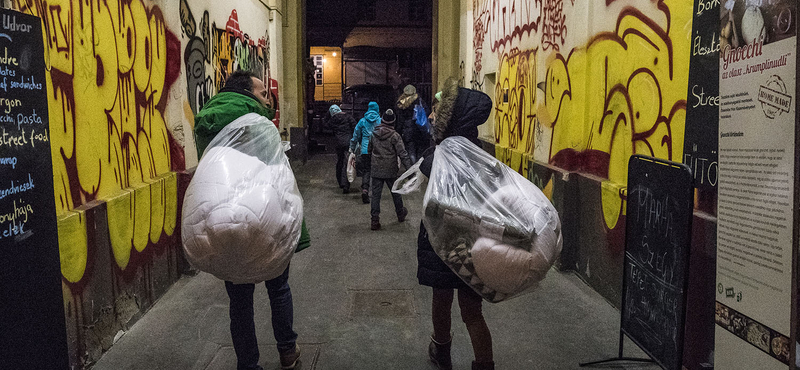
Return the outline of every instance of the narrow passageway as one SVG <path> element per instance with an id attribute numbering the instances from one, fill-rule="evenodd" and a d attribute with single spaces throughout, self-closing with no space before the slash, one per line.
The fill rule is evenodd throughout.
<path id="1" fill-rule="evenodd" d="M 296 176 L 305 200 L 305 215 L 312 238 L 312 246 L 293 257 L 289 280 L 294 298 L 294 323 L 302 353 L 303 369 L 333 370 L 356 369 L 387 369 L 418 370 L 434 369 L 426 354 L 430 333 L 430 289 L 416 284 L 416 241 L 422 206 L 422 192 L 403 198 L 410 212 L 407 222 L 398 224 L 387 189 L 382 199 L 382 230 L 370 231 L 369 205 L 361 204 L 360 193 L 342 194 L 333 178 L 335 154 L 314 155 L 305 165 L 295 167 Z M 533 293 L 498 304 L 484 303 L 484 312 L 492 332 L 497 369 L 576 369 L 578 362 L 608 358 L 617 354 L 619 312 L 572 274 L 552 270 L 539 289 Z M 120 338 L 95 366 L 94 370 L 153 369 L 236 369 L 236 362 L 229 331 L 228 301 L 223 282 L 205 273 L 180 279 L 129 331 Z M 255 311 L 262 366 L 266 369 L 280 369 L 271 327 L 267 290 L 261 285 L 256 288 Z M 453 322 L 453 351 L 454 369 L 469 369 L 473 356 L 468 336 L 454 303 Z M 626 355 L 641 355 L 630 342 L 626 342 Z M 652 369 L 638 364 L 605 368 Z"/>

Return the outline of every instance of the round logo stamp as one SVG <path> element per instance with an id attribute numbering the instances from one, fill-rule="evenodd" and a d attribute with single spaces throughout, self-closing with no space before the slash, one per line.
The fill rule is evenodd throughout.
<path id="1" fill-rule="evenodd" d="M 786 85 L 780 76 L 776 75 L 771 75 L 765 83 L 760 86 L 758 97 L 759 102 L 761 102 L 761 106 L 764 113 L 768 118 L 773 119 L 783 113 L 789 113 L 791 108 L 792 98 L 788 93 Z"/>

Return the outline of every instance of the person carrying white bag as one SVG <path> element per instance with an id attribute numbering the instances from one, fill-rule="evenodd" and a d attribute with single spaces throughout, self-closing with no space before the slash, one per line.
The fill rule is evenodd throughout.
<path id="1" fill-rule="evenodd" d="M 270 111 L 267 106 L 267 91 L 262 81 L 253 72 L 235 71 L 226 81 L 223 89 L 203 106 L 195 118 L 195 134 L 200 162 L 185 195 L 182 216 L 182 236 L 185 255 L 190 264 L 199 270 L 210 273 L 223 280 L 230 300 L 230 330 L 239 369 L 261 369 L 254 320 L 253 295 L 256 283 L 265 282 L 270 301 L 273 329 L 282 369 L 294 369 L 299 362 L 300 352 L 293 326 L 293 302 L 288 280 L 290 258 L 295 252 L 310 245 L 303 219 L 303 202 L 287 157 L 284 153 L 277 129 L 269 119 Z"/>
<path id="2" fill-rule="evenodd" d="M 472 343 L 475 359 L 472 363 L 472 370 L 494 370 L 491 334 L 482 313 L 482 299 L 497 302 L 530 290 L 543 278 L 561 249 L 560 222 L 556 211 L 538 188 L 483 151 L 478 136 L 478 127 L 486 121 L 492 110 L 492 99 L 482 92 L 459 87 L 455 78 L 446 80 L 433 126 L 433 136 L 437 145 L 424 153 L 418 169 L 429 178 L 423 205 L 425 214 L 421 223 L 417 249 L 418 263 L 417 276 L 420 284 L 432 287 L 432 312 L 433 332 L 428 352 L 430 360 L 441 370 L 452 370 L 451 349 L 451 308 L 456 290 L 462 319 L 466 326 Z"/>

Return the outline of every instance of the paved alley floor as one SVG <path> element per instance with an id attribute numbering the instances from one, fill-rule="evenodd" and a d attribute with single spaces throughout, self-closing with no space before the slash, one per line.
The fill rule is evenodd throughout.
<path id="1" fill-rule="evenodd" d="M 334 370 L 367 369 L 426 370 L 435 368 L 427 359 L 427 348 L 431 331 L 430 312 L 431 289 L 418 285 L 416 278 L 416 243 L 422 205 L 422 192 L 403 198 L 411 214 L 406 222 L 398 224 L 387 188 L 383 194 L 381 231 L 370 231 L 369 205 L 361 203 L 359 192 L 342 195 L 333 178 L 335 154 L 314 155 L 305 165 L 295 167 L 296 176 L 305 200 L 305 215 L 312 239 L 312 246 L 294 256 L 291 263 L 290 280 L 294 301 L 295 328 L 302 351 L 302 369 Z M 619 311 L 572 274 L 552 270 L 534 293 L 496 304 L 484 303 L 484 312 L 493 337 L 496 368 L 500 370 L 559 369 L 577 369 L 579 362 L 616 357 L 619 337 Z M 142 369 L 235 370 L 236 362 L 229 331 L 228 301 L 223 282 L 208 274 L 201 273 L 181 279 L 135 324 L 113 346 L 92 369 L 97 370 Z M 256 324 L 261 352 L 261 363 L 265 370 L 280 369 L 270 322 L 270 311 L 264 284 L 257 286 L 255 298 Z M 453 369 L 468 370 L 473 357 L 468 335 L 454 303 L 453 320 Z M 655 365 L 611 364 L 603 369 L 658 369 Z M 625 356 L 644 356 L 627 339 Z"/>

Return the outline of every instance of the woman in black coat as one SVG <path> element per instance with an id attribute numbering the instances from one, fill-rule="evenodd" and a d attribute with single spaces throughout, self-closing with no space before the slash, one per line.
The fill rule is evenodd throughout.
<path id="1" fill-rule="evenodd" d="M 418 240 L 418 267 L 417 276 L 420 284 L 433 287 L 432 306 L 433 333 L 429 349 L 429 356 L 439 369 L 452 370 L 450 351 L 452 338 L 451 331 L 451 308 L 454 298 L 454 290 L 458 292 L 458 300 L 462 318 L 468 330 L 474 351 L 475 359 L 472 364 L 472 370 L 494 370 L 491 335 L 482 313 L 482 298 L 450 269 L 432 249 L 425 226 L 421 222 Z M 480 147 L 477 127 L 485 122 L 491 113 L 492 103 L 491 98 L 483 92 L 458 87 L 456 80 L 451 78 L 446 81 L 433 126 L 433 136 L 437 144 L 446 138 L 452 136 L 464 136 Z M 435 152 L 435 147 L 426 150 L 420 169 L 429 178 Z"/>

